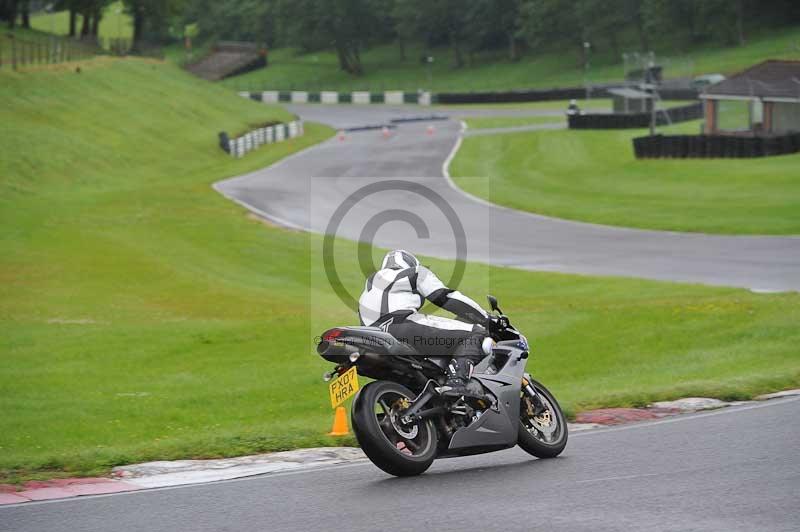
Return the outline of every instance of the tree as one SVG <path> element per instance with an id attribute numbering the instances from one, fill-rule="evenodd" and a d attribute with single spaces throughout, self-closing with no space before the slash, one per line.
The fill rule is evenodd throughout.
<path id="1" fill-rule="evenodd" d="M 423 32 L 424 25 L 422 20 L 423 12 L 420 8 L 420 2 L 415 0 L 394 0 L 389 11 L 391 18 L 392 27 L 400 49 L 401 60 L 406 60 L 406 44 L 413 41 L 425 38 Z"/>
<path id="2" fill-rule="evenodd" d="M 3 4 L 5 17 L 9 29 L 13 29 L 15 27 L 18 14 L 19 4 L 19 0 L 5 0 Z"/>
<path id="3" fill-rule="evenodd" d="M 522 19 L 522 31 L 529 45 L 535 48 L 549 47 L 553 43 L 566 43 L 579 51 L 579 63 L 585 68 L 588 58 L 584 44 L 586 37 L 586 33 L 581 21 L 575 12 L 573 2 L 569 0 L 529 0 L 523 4 L 521 11 Z"/>
<path id="4" fill-rule="evenodd" d="M 473 0 L 469 5 L 469 11 L 467 15 L 467 32 L 475 49 L 488 49 L 497 48 L 498 44 L 507 47 L 508 57 L 511 61 L 516 61 L 519 57 L 519 49 L 521 41 L 521 14 L 522 0 Z"/>
<path id="5" fill-rule="evenodd" d="M 19 3 L 21 11 L 21 27 L 30 29 L 30 0 L 21 0 Z"/>
<path id="6" fill-rule="evenodd" d="M 181 13 L 184 7 L 184 0 L 123 0 L 127 11 L 133 19 L 133 48 L 136 49 L 147 37 L 156 40 L 161 40 L 166 37 L 169 19 Z"/>

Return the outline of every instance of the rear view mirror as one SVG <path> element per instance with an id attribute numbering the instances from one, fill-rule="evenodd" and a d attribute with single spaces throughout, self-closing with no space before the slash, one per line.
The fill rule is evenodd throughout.
<path id="1" fill-rule="evenodd" d="M 498 302 L 496 298 L 495 297 L 491 295 L 487 295 L 487 299 L 489 303 L 492 310 L 502 314 L 502 312 L 498 306 Z"/>

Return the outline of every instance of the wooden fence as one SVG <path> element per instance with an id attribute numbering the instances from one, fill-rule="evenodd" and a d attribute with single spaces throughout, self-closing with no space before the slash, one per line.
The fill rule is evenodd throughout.
<path id="1" fill-rule="evenodd" d="M 0 36 L 0 69 L 6 68 L 16 70 L 27 66 L 38 65 L 54 64 L 91 58 L 99 54 L 108 54 L 117 56 L 134 55 L 152 57 L 163 59 L 163 48 L 158 44 L 146 42 L 138 42 L 135 47 L 131 38 L 97 38 L 79 39 L 51 36 L 46 36 L 39 38 L 23 38 L 12 33 Z"/>
<path id="2" fill-rule="evenodd" d="M 16 70 L 25 66 L 53 64 L 89 58 L 97 54 L 99 50 L 97 43 L 57 37 L 49 37 L 38 39 L 21 38 L 14 34 L 9 33 L 4 38 L 0 38 L 0 68 L 8 68 Z"/>

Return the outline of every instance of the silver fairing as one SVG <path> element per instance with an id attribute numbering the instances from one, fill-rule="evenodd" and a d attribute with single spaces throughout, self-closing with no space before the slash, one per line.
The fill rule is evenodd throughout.
<path id="1" fill-rule="evenodd" d="M 458 430 L 453 434 L 448 449 L 453 454 L 469 454 L 470 449 L 476 452 L 484 452 L 488 450 L 507 448 L 516 445 L 518 437 L 521 381 L 525 373 L 527 352 L 519 346 L 519 340 L 499 342 L 492 355 L 476 366 L 476 371 L 473 375 L 487 390 L 497 398 L 495 406 L 485 411 L 469 425 Z M 496 366 L 497 360 L 501 361 L 507 357 L 500 367 Z"/>

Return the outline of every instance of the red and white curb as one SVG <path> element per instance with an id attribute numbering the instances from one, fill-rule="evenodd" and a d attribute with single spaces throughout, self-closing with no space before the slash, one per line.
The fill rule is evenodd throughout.
<path id="1" fill-rule="evenodd" d="M 86 478 L 58 479 L 47 481 L 30 481 L 20 486 L 0 484 L 0 505 L 5 505 L 92 495 L 98 495 L 228 480 L 258 475 L 288 472 L 365 461 L 366 457 L 360 449 L 349 447 L 323 447 L 232 458 L 205 460 L 158 461 L 117 467 L 113 469 L 112 478 Z M 568 424 L 571 432 L 579 432 L 606 426 L 645 421 L 686 413 L 715 409 L 793 396 L 800 396 L 800 388 L 759 396 L 753 401 L 726 402 L 709 398 L 686 398 L 673 401 L 656 402 L 645 408 L 607 408 L 578 413 L 575 423 Z"/>

